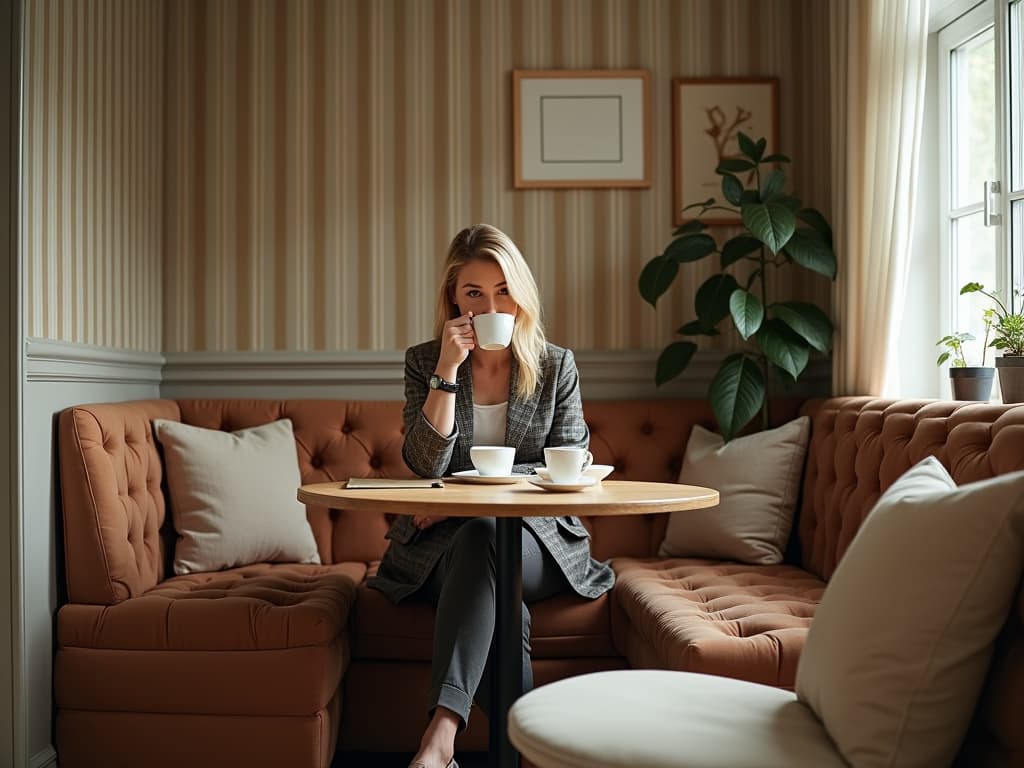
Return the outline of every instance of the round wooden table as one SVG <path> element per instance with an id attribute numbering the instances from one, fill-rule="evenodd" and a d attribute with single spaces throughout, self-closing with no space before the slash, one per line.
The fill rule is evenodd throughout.
<path id="1" fill-rule="evenodd" d="M 462 482 L 455 478 L 445 478 L 444 488 L 346 489 L 342 481 L 301 486 L 298 491 L 298 501 L 330 508 L 393 514 L 496 518 L 496 580 L 495 675 L 490 722 L 490 764 L 502 768 L 516 768 L 519 763 L 518 755 L 507 738 L 507 713 L 512 704 L 522 694 L 521 579 L 522 517 L 610 516 L 682 511 L 718 505 L 719 495 L 715 489 L 667 483 L 605 480 L 575 493 L 547 491 L 526 481 L 522 481 L 499 485 Z"/>

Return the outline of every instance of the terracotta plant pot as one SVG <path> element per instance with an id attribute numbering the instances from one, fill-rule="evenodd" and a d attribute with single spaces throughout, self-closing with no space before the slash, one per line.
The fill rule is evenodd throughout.
<path id="1" fill-rule="evenodd" d="M 986 401 L 990 400 L 995 369 L 990 367 L 950 367 L 949 374 L 953 400 Z"/>
<path id="2" fill-rule="evenodd" d="M 1003 356 L 996 359 L 995 363 L 998 372 L 1003 403 L 1019 403 L 1024 402 L 1024 356 Z"/>

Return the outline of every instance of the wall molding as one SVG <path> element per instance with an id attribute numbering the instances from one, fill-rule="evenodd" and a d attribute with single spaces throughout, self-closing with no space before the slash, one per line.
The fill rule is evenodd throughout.
<path id="1" fill-rule="evenodd" d="M 324 398 L 389 400 L 403 399 L 404 350 L 380 351 L 284 352 L 234 352 L 170 353 L 166 355 L 160 395 L 171 398 L 206 397 Z M 658 389 L 653 381 L 659 350 L 582 350 L 575 353 L 585 399 L 658 398 L 703 398 L 719 364 L 729 352 L 711 351 L 698 353 L 684 376 Z M 809 396 L 829 395 L 831 388 L 831 367 L 829 359 L 813 360 L 792 393 Z"/>
<path id="2" fill-rule="evenodd" d="M 137 351 L 27 337 L 25 341 L 25 373 L 27 382 L 41 381 L 147 384 L 160 384 L 165 359 L 163 355 L 149 352 Z"/>

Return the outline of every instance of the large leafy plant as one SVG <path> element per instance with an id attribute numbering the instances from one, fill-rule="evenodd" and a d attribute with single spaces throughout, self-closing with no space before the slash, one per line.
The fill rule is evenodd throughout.
<path id="1" fill-rule="evenodd" d="M 709 387 L 708 398 L 726 441 L 761 413 L 764 427 L 768 418 L 766 389 L 774 371 L 795 383 L 807 365 L 812 349 L 825 354 L 831 349 L 833 325 L 826 313 L 813 304 L 796 301 L 768 301 L 768 282 L 775 269 L 789 265 L 835 279 L 837 267 L 830 226 L 820 211 L 802 205 L 800 200 L 784 191 L 786 176 L 780 165 L 791 161 L 783 154 L 765 155 L 766 139 L 755 140 L 739 132 L 739 156 L 722 158 L 715 172 L 721 176 L 722 203 L 713 198 L 684 207 L 683 213 L 697 209 L 695 217 L 680 224 L 665 251 L 647 263 L 639 278 L 639 293 L 652 307 L 671 286 L 683 264 L 717 255 L 721 269 L 698 288 L 694 301 L 696 318 L 681 325 L 675 333 L 685 337 L 718 336 L 720 324 L 728 318 L 744 342 L 743 349 L 725 357 Z M 683 373 L 691 361 L 698 345 L 688 340 L 671 342 L 659 356 L 655 378 L 658 386 Z M 724 211 L 741 216 L 742 229 L 720 245 L 701 218 L 710 211 Z"/>

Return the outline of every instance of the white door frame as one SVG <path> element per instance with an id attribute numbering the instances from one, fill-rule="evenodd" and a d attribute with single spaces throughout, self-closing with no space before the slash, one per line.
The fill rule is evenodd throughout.
<path id="1" fill-rule="evenodd" d="M 0 51 L 10 52 L 0 58 L 0 765 L 22 766 L 26 764 L 26 723 L 24 709 L 24 683 L 21 608 L 21 484 L 20 480 L 22 371 L 23 349 L 19 220 L 20 160 L 21 134 L 22 0 L 0 0 Z"/>

